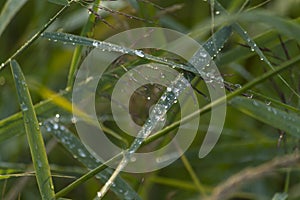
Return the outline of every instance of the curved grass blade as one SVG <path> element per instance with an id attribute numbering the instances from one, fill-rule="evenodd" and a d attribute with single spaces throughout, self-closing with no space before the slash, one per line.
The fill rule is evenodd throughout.
<path id="1" fill-rule="evenodd" d="M 252 11 L 248 13 L 243 13 L 242 20 L 248 21 L 251 22 L 260 22 L 268 25 L 269 26 L 273 27 L 280 32 L 286 36 L 294 39 L 300 41 L 299 39 L 300 31 L 300 26 L 295 21 L 291 21 L 288 19 L 276 16 L 272 13 L 270 12 L 266 12 L 266 10 L 259 10 L 255 11 Z"/>
<path id="2" fill-rule="evenodd" d="M 7 0 L 1 12 L 0 17 L 0 36 L 1 36 L 6 27 L 10 22 L 14 16 L 19 10 L 27 1 L 28 0 Z"/>
<path id="3" fill-rule="evenodd" d="M 297 138 L 300 138 L 300 116 L 294 113 L 289 113 L 274 107 L 267 105 L 263 102 L 256 100 L 250 99 L 243 97 L 235 97 L 230 101 L 230 105 L 244 113 L 262 122 L 270 125 L 286 132 Z"/>
<path id="4" fill-rule="evenodd" d="M 300 155 L 294 154 L 296 155 L 290 155 L 279 157 L 255 167 L 245 169 L 237 173 L 230 177 L 224 182 L 219 185 L 216 186 L 212 192 L 212 195 L 208 198 L 205 200 L 222 200 L 227 199 L 242 186 L 246 183 L 253 181 L 257 179 L 262 178 L 274 171 L 276 171 L 280 168 L 287 168 L 295 165 L 299 163 L 300 159 Z"/>
<path id="5" fill-rule="evenodd" d="M 11 63 L 12 72 L 18 95 L 20 105 L 22 112 L 25 129 L 30 149 L 33 165 L 36 173 L 36 177 L 42 199 L 54 199 L 54 187 L 52 181 L 51 174 L 46 152 L 42 135 L 40 131 L 39 123 L 38 122 L 34 108 L 32 103 L 30 94 L 26 83 L 25 78 L 20 67 L 14 59 Z"/>
<path id="6" fill-rule="evenodd" d="M 251 51 L 255 51 L 259 56 L 262 61 L 264 61 L 271 70 L 275 70 L 275 69 L 271 63 L 260 49 L 256 43 L 254 41 L 242 27 L 237 23 L 233 23 L 232 26 L 233 28 L 251 48 Z M 216 0 L 210 0 L 209 2 L 213 5 L 214 5 L 217 10 L 223 14 L 229 15 L 228 14 L 224 7 Z M 279 78 L 293 93 L 293 94 L 300 98 L 300 96 L 288 83 L 279 73 L 278 75 L 277 75 Z M 299 28 L 296 28 L 296 30 L 299 30 Z"/>
<path id="7" fill-rule="evenodd" d="M 110 43 L 96 40 L 80 36 L 65 33 L 53 32 L 45 32 L 40 36 L 50 39 L 54 41 L 58 41 L 68 43 L 73 45 L 74 44 L 82 45 L 101 49 L 105 51 L 112 51 L 117 52 L 123 54 L 128 54 L 133 55 L 159 63 L 174 67 L 188 71 L 198 74 L 200 73 L 194 68 L 183 64 L 179 64 L 173 61 L 163 58 L 158 57 L 148 54 L 147 54 L 140 50 L 136 50 Z"/>
<path id="8" fill-rule="evenodd" d="M 292 60 L 284 64 L 276 69 L 276 71 L 270 71 L 265 74 L 261 77 L 259 77 L 252 81 L 247 84 L 241 88 L 229 94 L 227 97 L 221 98 L 209 104 L 201 109 L 196 111 L 190 115 L 185 117 L 180 121 L 175 122 L 166 127 L 162 130 L 145 139 L 145 142 L 142 144 L 147 144 L 165 135 L 177 127 L 181 124 L 183 124 L 187 122 L 200 114 L 203 114 L 210 110 L 211 106 L 216 106 L 225 101 L 226 98 L 231 99 L 236 96 L 248 90 L 254 86 L 264 81 L 280 72 L 289 68 L 293 66 L 297 63 L 300 62 L 300 55 Z M 79 179 L 85 180 L 90 179 L 88 178 L 93 177 L 93 175 L 103 171 L 104 167 L 100 165 L 96 168 L 95 168 L 89 172 L 81 178 Z M 116 155 L 116 157 L 111 159 L 110 162 L 114 162 L 118 160 L 122 155 L 122 153 Z"/>
<path id="9" fill-rule="evenodd" d="M 161 120 L 171 107 L 177 100 L 178 96 L 187 88 L 189 84 L 180 74 L 172 83 L 167 89 L 154 106 L 149 116 L 150 116 L 144 124 L 142 128 L 137 135 L 136 139 L 133 142 L 128 150 L 124 152 L 124 156 L 122 160 L 118 166 L 109 180 L 100 191 L 95 199 L 101 199 L 105 195 L 112 183 L 115 178 L 126 166 L 130 159 L 132 155 L 141 145 L 150 134 L 152 130 L 156 127 L 157 123 Z M 223 27 L 218 33 L 218 35 L 215 35 L 206 42 L 205 47 L 209 52 L 204 51 L 203 49 L 199 49 L 194 55 L 189 62 L 198 66 L 207 66 L 211 59 L 208 54 L 212 54 L 214 57 L 218 53 L 231 34 L 231 27 Z M 204 192 L 200 185 L 200 191 Z M 221 36 L 217 40 L 217 36 Z M 193 65 L 189 71 L 193 68 Z M 204 78 L 209 78 L 208 76 Z"/>

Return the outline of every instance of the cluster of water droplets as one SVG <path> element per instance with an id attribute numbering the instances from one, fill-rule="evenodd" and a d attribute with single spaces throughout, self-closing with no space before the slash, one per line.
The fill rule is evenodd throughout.
<path id="1" fill-rule="evenodd" d="M 150 112 L 149 117 L 137 135 L 136 139 L 135 139 L 130 148 L 128 151 L 128 159 L 130 159 L 132 155 L 140 146 L 145 138 L 147 138 L 155 128 L 160 122 L 165 120 L 167 111 L 171 108 L 172 105 L 178 101 L 178 98 L 182 93 L 189 85 L 189 82 L 182 76 L 184 75 L 179 74 L 173 82 L 168 86 L 166 90 L 160 98 L 158 102 L 153 107 Z"/>
<path id="2" fill-rule="evenodd" d="M 214 67 L 212 67 L 213 63 L 213 57 L 212 57 L 203 49 L 199 49 L 193 56 L 190 61 L 194 66 L 200 66 L 200 69 L 197 70 L 197 74 L 201 74 L 199 75 L 204 79 L 206 83 L 211 83 L 218 84 L 222 86 L 223 86 L 224 82 L 224 80 L 222 76 L 218 73 Z M 215 52 L 217 53 L 222 50 L 220 49 L 218 50 L 214 49 L 214 44 L 211 40 L 208 45 L 211 49 L 210 50 L 211 52 Z"/>

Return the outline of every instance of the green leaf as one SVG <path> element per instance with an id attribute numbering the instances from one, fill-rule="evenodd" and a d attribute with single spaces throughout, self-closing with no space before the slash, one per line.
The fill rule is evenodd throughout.
<path id="1" fill-rule="evenodd" d="M 296 23 L 287 19 L 280 17 L 274 15 L 274 13 L 268 12 L 265 10 L 256 10 L 258 11 L 254 11 L 243 13 L 241 20 L 243 21 L 256 22 L 260 22 L 269 26 L 273 27 L 279 32 L 280 32 L 286 36 L 287 36 L 299 41 L 300 30 L 300 26 Z"/>
<path id="2" fill-rule="evenodd" d="M 288 194 L 284 193 L 277 193 L 273 196 L 272 200 L 286 200 L 288 198 Z"/>
<path id="3" fill-rule="evenodd" d="M 15 15 L 19 10 L 27 1 L 28 0 L 7 0 L 1 12 L 0 17 L 0 37 L 6 27 L 10 22 Z"/>
<path id="4" fill-rule="evenodd" d="M 243 97 L 235 97 L 230 101 L 230 105 L 244 113 L 264 123 L 268 124 L 273 127 L 277 128 L 286 132 L 297 138 L 300 138 L 300 118 L 297 114 L 293 113 L 289 113 L 285 111 L 279 109 L 266 104 L 263 102 L 256 100 L 250 99 Z"/>
<path id="5" fill-rule="evenodd" d="M 54 187 L 52 181 L 49 165 L 46 152 L 42 135 L 40 131 L 39 123 L 37 119 L 28 88 L 26 83 L 25 78 L 19 65 L 14 59 L 11 63 L 12 72 L 18 95 L 20 105 L 22 112 L 24 125 L 27 136 L 28 141 L 32 159 L 33 165 L 36 172 L 36 177 L 40 192 L 43 199 L 50 199 L 54 198 Z"/>
<path id="6" fill-rule="evenodd" d="M 143 51 L 139 50 L 132 49 L 114 44 L 102 41 L 99 41 L 85 37 L 69 34 L 65 33 L 53 32 L 46 32 L 41 35 L 41 36 L 45 38 L 47 38 L 54 41 L 58 41 L 74 45 L 76 44 L 81 45 L 98 48 L 105 51 L 110 51 L 117 52 L 122 54 L 126 54 L 133 55 L 152 61 L 163 64 L 180 69 L 183 69 L 194 73 L 199 74 L 198 70 L 191 66 L 182 64 L 179 64 L 171 60 L 164 58 L 158 57 L 148 54 L 144 53 Z"/>
<path id="7" fill-rule="evenodd" d="M 48 0 L 49 2 L 60 5 L 68 6 L 69 4 L 68 0 Z"/>

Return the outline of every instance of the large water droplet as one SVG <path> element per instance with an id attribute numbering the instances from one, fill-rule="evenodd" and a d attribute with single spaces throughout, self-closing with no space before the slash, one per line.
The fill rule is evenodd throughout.
<path id="1" fill-rule="evenodd" d="M 138 56 L 143 58 L 144 57 L 146 56 L 144 54 L 143 51 L 139 50 L 135 50 L 134 53 Z"/>
<path id="2" fill-rule="evenodd" d="M 98 198 L 102 198 L 102 193 L 101 192 L 97 192 L 97 194 Z"/>
<path id="3" fill-rule="evenodd" d="M 55 123 L 54 125 L 53 123 L 53 129 L 56 130 L 59 128 L 59 125 Z"/>
<path id="4" fill-rule="evenodd" d="M 27 112 L 28 108 L 23 101 L 21 104 L 21 110 L 25 112 L 26 110 Z"/>
<path id="5" fill-rule="evenodd" d="M 99 43 L 97 41 L 93 41 L 92 46 L 97 47 L 99 46 Z"/>

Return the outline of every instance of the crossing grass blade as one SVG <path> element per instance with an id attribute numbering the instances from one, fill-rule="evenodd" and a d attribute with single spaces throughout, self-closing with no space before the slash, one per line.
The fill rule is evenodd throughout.
<path id="1" fill-rule="evenodd" d="M 288 133 L 297 138 L 300 138 L 300 117 L 295 113 L 289 113 L 280 109 L 270 106 L 265 103 L 258 100 L 249 99 L 244 97 L 235 97 L 230 101 L 230 105 L 244 113 L 262 122 L 284 131 Z"/>
<path id="2" fill-rule="evenodd" d="M 31 154 L 33 164 L 36 174 L 36 178 L 42 199 L 54 199 L 54 187 L 52 181 L 51 174 L 46 152 L 44 143 L 40 128 L 32 102 L 30 94 L 26 83 L 25 78 L 19 65 L 14 59 L 11 63 L 12 75 L 13 75 L 18 95 L 19 102 L 22 112 L 24 125 L 27 136 L 29 146 Z"/>
<path id="3" fill-rule="evenodd" d="M 238 23 L 234 23 L 233 22 L 232 27 L 236 33 L 238 33 L 243 40 L 248 44 L 252 51 L 255 51 L 259 56 L 261 60 L 265 62 L 270 69 L 272 70 L 276 69 L 274 67 L 269 60 L 250 36 L 249 35 Z M 284 27 L 283 30 L 284 28 L 293 29 L 287 32 L 290 34 L 295 30 L 296 34 L 300 31 L 299 27 L 295 24 L 287 23 L 289 22 L 283 23 L 285 21 L 281 19 L 279 20 L 280 27 Z M 209 1 L 213 7 L 214 5 L 216 9 L 220 11 L 224 14 L 228 14 L 225 8 L 216 0 L 211 0 Z M 295 96 L 299 97 L 300 97 L 300 96 L 279 73 L 278 75 L 279 79 L 292 91 Z M 270 20 L 270 16 L 267 21 L 272 21 L 272 16 L 271 19 Z M 276 22 L 276 26 L 278 26 Z"/>

